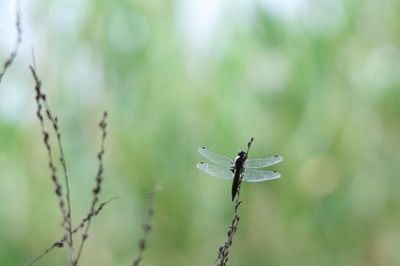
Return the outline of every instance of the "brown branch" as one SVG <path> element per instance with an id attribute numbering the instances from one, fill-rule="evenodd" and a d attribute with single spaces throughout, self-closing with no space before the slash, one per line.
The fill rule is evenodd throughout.
<path id="1" fill-rule="evenodd" d="M 101 191 L 101 185 L 103 180 L 104 166 L 103 158 L 105 151 L 104 146 L 107 133 L 106 129 L 107 125 L 106 121 L 108 116 L 107 112 L 103 112 L 103 117 L 99 125 L 102 132 L 101 147 L 99 152 L 97 156 L 99 165 L 97 175 L 95 179 L 96 183 L 95 187 L 93 190 L 93 198 L 90 209 L 89 214 L 92 213 L 95 209 L 99 199 L 99 195 Z M 90 226 L 92 216 L 88 216 L 88 218 L 81 241 L 76 258 L 73 262 L 74 266 L 78 265 L 79 260 L 81 256 L 84 245 L 88 237 L 88 233 Z"/>
<path id="2" fill-rule="evenodd" d="M 229 252 L 229 248 L 230 248 L 233 242 L 233 237 L 237 230 L 238 225 L 240 218 L 238 213 L 238 209 L 242 202 L 242 201 L 239 200 L 241 183 L 242 183 L 242 179 L 240 179 L 238 187 L 236 200 L 235 202 L 234 213 L 231 224 L 229 227 L 228 233 L 227 234 L 228 238 L 223 245 L 219 247 L 218 254 L 218 256 L 215 262 L 216 265 L 218 262 L 218 266 L 224 266 L 227 264 Z"/>
<path id="3" fill-rule="evenodd" d="M 38 76 L 36 70 L 33 66 L 29 66 L 35 81 L 35 90 L 36 94 L 35 98 L 37 106 L 36 114 L 40 122 L 43 139 L 44 144 L 46 148 L 48 154 L 49 166 L 51 173 L 51 178 L 54 184 L 55 189 L 55 193 L 58 199 L 59 207 L 61 211 L 63 217 L 62 226 L 68 236 L 68 240 L 69 252 L 70 263 L 72 264 L 72 237 L 70 215 L 70 210 L 69 197 L 67 197 L 67 202 L 68 206 L 66 209 L 64 199 L 62 191 L 62 187 L 59 181 L 57 174 L 57 169 L 54 162 L 52 149 L 50 143 L 50 135 L 48 131 L 45 126 L 45 119 L 43 115 L 43 111 L 46 113 L 47 117 L 52 123 L 55 131 L 59 140 L 59 148 L 61 145 L 60 138 L 60 134 L 58 130 L 57 120 L 52 114 L 46 99 L 46 95 L 42 91 L 42 85 L 41 81 Z"/>
<path id="4" fill-rule="evenodd" d="M 80 224 L 72 230 L 72 234 L 73 234 L 77 233 L 80 229 L 84 227 L 91 217 L 96 216 L 98 215 L 105 205 L 106 205 L 118 197 L 114 197 L 102 203 L 101 203 L 97 209 L 93 212 L 89 214 L 83 219 L 82 220 Z M 62 248 L 67 239 L 66 235 L 64 234 L 60 239 L 60 240 L 55 242 L 47 249 L 38 256 L 24 266 L 31 266 L 55 248 L 58 247 L 58 248 Z"/>
<path id="5" fill-rule="evenodd" d="M 154 214 L 154 197 L 156 190 L 160 189 L 160 185 L 156 184 L 151 190 L 148 194 L 148 204 L 147 215 L 145 219 L 145 221 L 142 228 L 143 230 L 143 235 L 139 242 L 139 251 L 138 255 L 134 261 L 132 266 L 138 266 L 142 260 L 143 258 L 143 254 L 146 248 L 149 233 L 150 233 L 153 227 L 152 222 Z"/>
<path id="6" fill-rule="evenodd" d="M 15 7 L 15 12 L 16 20 L 15 25 L 17 32 L 16 40 L 12 51 L 9 56 L 4 63 L 2 71 L 0 73 L 0 84 L 4 75 L 8 69 L 12 64 L 17 55 L 20 45 L 22 41 L 22 37 L 21 16 L 21 0 L 16 0 Z"/>
<path id="7" fill-rule="evenodd" d="M 43 97 L 41 98 L 42 106 L 44 107 L 46 115 L 52 126 L 57 139 L 58 148 L 60 153 L 59 160 L 63 170 L 65 186 L 66 186 L 66 193 L 65 197 L 67 202 L 67 214 L 68 236 L 68 242 L 70 262 L 72 264 L 73 241 L 72 234 L 72 212 L 70 198 L 69 177 L 67 169 L 61 137 L 61 133 L 59 129 L 58 118 L 54 116 L 47 101 L 46 94 L 42 93 Z M 33 58 L 34 65 L 31 70 L 35 71 L 35 75 L 37 80 L 39 80 L 36 71 L 35 61 Z"/>
<path id="8" fill-rule="evenodd" d="M 51 110 L 47 101 L 45 99 L 43 102 L 46 112 L 47 117 L 51 123 L 55 134 L 57 138 L 57 142 L 60 155 L 59 160 L 63 170 L 65 186 L 66 186 L 66 196 L 65 196 L 67 203 L 67 208 L 68 214 L 67 212 L 68 234 L 68 242 L 70 257 L 70 262 L 72 263 L 73 240 L 72 237 L 72 212 L 70 198 L 70 194 L 69 181 L 67 167 L 64 154 L 64 151 L 61 139 L 61 133 L 59 129 L 58 122 L 58 118 L 52 114 Z"/>

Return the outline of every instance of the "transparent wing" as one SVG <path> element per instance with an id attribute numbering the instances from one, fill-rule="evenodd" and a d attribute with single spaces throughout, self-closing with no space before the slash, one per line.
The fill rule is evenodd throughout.
<path id="1" fill-rule="evenodd" d="M 228 166 L 233 166 L 231 165 L 235 162 L 233 160 L 227 157 L 216 153 L 209 150 L 204 147 L 200 147 L 199 149 L 198 147 L 198 152 L 206 158 L 211 161 L 215 163 Z"/>
<path id="2" fill-rule="evenodd" d="M 267 171 L 252 169 L 246 169 L 245 168 L 243 177 L 245 181 L 250 182 L 259 182 L 267 180 L 276 179 L 281 177 L 281 174 L 275 171 Z"/>
<path id="3" fill-rule="evenodd" d="M 245 164 L 245 168 L 264 168 L 278 163 L 282 161 L 284 157 L 276 155 L 274 156 L 264 158 L 256 159 L 250 159 L 246 160 Z"/>
<path id="4" fill-rule="evenodd" d="M 211 175 L 224 179 L 232 179 L 233 177 L 233 173 L 230 169 L 229 167 L 221 165 L 212 164 L 210 163 L 201 162 L 196 165 L 198 169 L 199 169 Z"/>

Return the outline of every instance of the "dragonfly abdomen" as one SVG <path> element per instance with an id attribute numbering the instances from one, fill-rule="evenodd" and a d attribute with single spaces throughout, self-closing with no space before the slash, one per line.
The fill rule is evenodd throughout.
<path id="1" fill-rule="evenodd" d="M 239 185 L 241 180 L 240 179 L 242 175 L 244 168 L 244 164 L 246 160 L 247 157 L 245 152 L 242 151 L 238 153 L 238 155 L 235 160 L 234 173 L 234 178 L 233 180 L 231 193 L 232 195 L 232 200 L 233 202 L 235 198 L 238 191 Z"/>

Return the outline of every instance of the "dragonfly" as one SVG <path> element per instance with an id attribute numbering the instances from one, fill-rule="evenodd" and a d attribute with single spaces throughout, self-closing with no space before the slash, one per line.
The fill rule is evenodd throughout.
<path id="1" fill-rule="evenodd" d="M 254 138 L 251 138 L 248 144 L 247 151 L 239 151 L 235 159 L 234 160 L 226 156 L 214 152 L 204 147 L 198 148 L 198 152 L 212 163 L 204 162 L 197 163 L 197 168 L 213 176 L 224 179 L 233 179 L 231 193 L 233 202 L 237 194 L 240 184 L 243 180 L 249 182 L 258 182 L 280 178 L 281 174 L 276 171 L 264 170 L 258 170 L 258 168 L 265 168 L 276 164 L 283 161 L 283 157 L 276 155 L 268 157 L 256 159 L 248 159 L 249 150 Z"/>

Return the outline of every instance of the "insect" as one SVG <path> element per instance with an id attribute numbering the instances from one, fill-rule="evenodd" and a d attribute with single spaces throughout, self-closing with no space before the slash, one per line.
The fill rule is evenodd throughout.
<path id="1" fill-rule="evenodd" d="M 256 159 L 247 159 L 250 147 L 254 139 L 252 137 L 248 144 L 247 152 L 243 151 L 238 152 L 237 156 L 234 160 L 228 157 L 218 154 L 203 147 L 198 148 L 198 152 L 213 163 L 201 162 L 197 164 L 197 168 L 211 175 L 224 179 L 233 179 L 231 194 L 232 194 L 232 202 L 237 194 L 240 183 L 243 180 L 249 182 L 257 182 L 280 178 L 281 174 L 275 171 L 257 170 L 257 168 L 264 168 L 278 163 L 282 161 L 284 157 L 276 155 L 264 158 Z"/>

